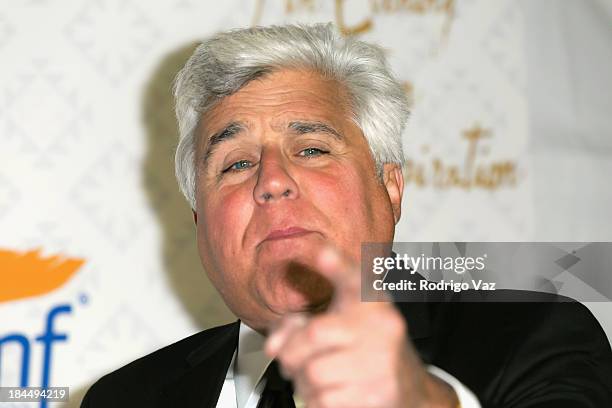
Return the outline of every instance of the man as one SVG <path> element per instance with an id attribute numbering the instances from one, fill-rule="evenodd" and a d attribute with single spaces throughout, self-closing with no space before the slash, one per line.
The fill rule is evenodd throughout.
<path id="1" fill-rule="evenodd" d="M 338 36 L 330 25 L 255 28 L 221 33 L 201 44 L 175 81 L 176 108 L 181 137 L 175 161 L 180 186 L 193 208 L 200 257 L 208 275 L 239 322 L 207 330 L 136 361 L 102 378 L 90 389 L 83 402 L 84 407 L 112 406 L 249 407 L 293 406 L 295 398 L 310 408 L 319 407 L 586 407 L 605 406 L 611 401 L 612 363 L 609 345 L 599 325 L 583 307 L 574 303 L 484 304 L 405 303 L 396 305 L 383 297 L 379 302 L 360 302 L 359 258 L 362 242 L 391 242 L 400 216 L 403 191 L 401 135 L 408 111 L 404 92 L 387 68 L 382 51 L 375 46 Z M 292 387 L 278 375 L 279 369 Z"/>

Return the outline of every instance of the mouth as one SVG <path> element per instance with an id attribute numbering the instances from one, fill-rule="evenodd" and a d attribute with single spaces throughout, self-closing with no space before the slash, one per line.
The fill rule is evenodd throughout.
<path id="1" fill-rule="evenodd" d="M 279 229 L 271 231 L 262 242 L 279 240 L 297 238 L 302 236 L 314 232 L 309 230 L 298 227 L 288 227 L 290 228 Z"/>

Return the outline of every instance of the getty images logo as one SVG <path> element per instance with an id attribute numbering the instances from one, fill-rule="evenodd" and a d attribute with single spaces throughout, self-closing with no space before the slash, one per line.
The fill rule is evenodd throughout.
<path id="1" fill-rule="evenodd" d="M 3 283 L 0 287 L 0 303 L 15 300 L 27 298 L 48 293 L 62 286 L 83 265 L 84 260 L 60 256 L 42 257 L 39 251 L 19 252 L 0 249 L 0 279 Z M 68 341 L 68 333 L 59 333 L 55 331 L 55 322 L 63 315 L 69 315 L 72 311 L 72 305 L 62 303 L 51 307 L 43 318 L 43 324 L 42 331 L 37 335 L 31 335 L 21 332 L 0 332 L 0 374 L 2 370 L 3 353 L 6 345 L 10 344 L 18 346 L 21 351 L 21 373 L 18 386 L 24 387 L 31 386 L 30 379 L 31 356 L 33 347 L 40 345 L 42 349 L 42 369 L 40 387 L 46 388 L 51 386 L 52 358 L 53 347 L 55 343 Z M 47 401 L 41 400 L 40 404 L 43 408 L 47 406 Z"/>

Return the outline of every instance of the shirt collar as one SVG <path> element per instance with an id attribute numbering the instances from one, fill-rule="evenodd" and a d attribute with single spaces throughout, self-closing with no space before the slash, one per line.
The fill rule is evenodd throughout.
<path id="1" fill-rule="evenodd" d="M 233 378 L 235 387 L 237 408 L 244 408 L 249 400 L 253 395 L 256 387 L 272 359 L 266 355 L 264 351 L 265 337 L 242 322 L 240 322 L 238 346 L 226 378 Z"/>

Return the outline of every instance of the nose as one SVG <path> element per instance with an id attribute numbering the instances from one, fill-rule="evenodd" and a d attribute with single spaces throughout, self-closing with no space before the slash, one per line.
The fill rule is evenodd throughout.
<path id="1" fill-rule="evenodd" d="M 267 204 L 285 199 L 296 199 L 299 195 L 297 184 L 288 171 L 287 166 L 283 159 L 281 152 L 277 149 L 273 150 L 264 150 L 260 158 L 257 180 L 253 193 L 255 202 L 261 205 Z"/>

